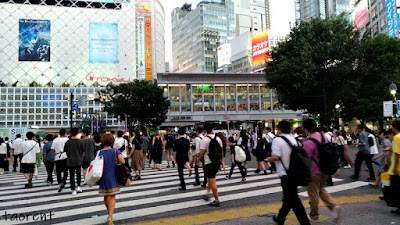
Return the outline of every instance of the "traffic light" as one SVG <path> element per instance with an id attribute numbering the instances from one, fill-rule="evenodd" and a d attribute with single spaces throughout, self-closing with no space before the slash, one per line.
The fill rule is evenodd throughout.
<path id="1" fill-rule="evenodd" d="M 85 126 L 83 123 L 81 126 L 81 130 L 84 130 Z"/>
<path id="2" fill-rule="evenodd" d="M 222 120 L 219 120 L 219 124 L 222 124 Z"/>
<path id="3" fill-rule="evenodd" d="M 99 101 L 101 102 L 99 103 L 104 103 L 105 102 L 105 98 L 104 97 L 100 97 Z"/>

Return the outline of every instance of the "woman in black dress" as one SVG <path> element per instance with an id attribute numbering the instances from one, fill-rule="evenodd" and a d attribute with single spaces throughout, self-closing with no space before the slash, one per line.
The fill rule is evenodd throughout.
<path id="1" fill-rule="evenodd" d="M 157 135 L 153 137 L 152 145 L 153 147 L 151 156 L 154 162 L 153 170 L 154 169 L 156 168 L 156 164 L 158 164 L 158 170 L 161 171 L 162 156 L 163 144 L 164 140 L 159 131 L 157 131 L 156 134 Z"/>
<path id="2" fill-rule="evenodd" d="M 242 130 L 240 133 L 240 135 L 239 139 L 237 143 L 238 146 L 242 147 L 242 148 L 245 152 L 246 156 L 246 160 L 243 164 L 246 176 L 247 176 L 247 166 L 248 168 L 247 162 L 250 161 L 251 161 L 251 155 L 249 149 L 249 138 L 246 132 L 246 130 Z"/>

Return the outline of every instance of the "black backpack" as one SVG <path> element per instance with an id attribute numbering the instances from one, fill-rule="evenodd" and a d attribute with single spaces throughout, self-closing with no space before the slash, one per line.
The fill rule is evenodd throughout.
<path id="1" fill-rule="evenodd" d="M 208 155 L 212 163 L 221 163 L 222 159 L 222 148 L 217 140 L 217 136 L 216 134 L 214 138 L 207 136 L 211 140 L 209 144 Z"/>
<path id="2" fill-rule="evenodd" d="M 318 166 L 322 173 L 326 174 L 327 175 L 334 175 L 339 167 L 339 153 L 337 149 L 337 145 L 331 142 L 326 142 L 322 133 L 321 135 L 320 133 L 322 142 L 321 143 L 317 141 L 317 140 L 313 138 L 309 138 L 309 141 L 310 140 L 317 144 L 319 151 L 319 162 L 318 164 L 314 158 L 311 159 L 318 165 Z"/>
<path id="3" fill-rule="evenodd" d="M 290 157 L 290 165 L 288 169 L 285 166 L 281 159 L 280 160 L 287 174 L 287 175 L 291 177 L 291 179 L 294 179 L 297 186 L 308 186 L 308 185 L 311 181 L 311 160 L 309 156 L 303 148 L 301 143 L 297 140 L 296 140 L 298 144 L 297 146 L 292 145 L 291 143 L 286 137 L 282 136 L 277 136 L 283 139 L 291 148 L 292 149 Z"/>
<path id="4" fill-rule="evenodd" d="M 11 148 L 9 144 L 10 143 L 6 143 L 7 151 L 7 157 L 10 157 L 10 154 Z"/>
<path id="5" fill-rule="evenodd" d="M 368 137 L 368 141 L 369 147 L 370 147 L 374 146 L 374 142 L 372 137 Z"/>

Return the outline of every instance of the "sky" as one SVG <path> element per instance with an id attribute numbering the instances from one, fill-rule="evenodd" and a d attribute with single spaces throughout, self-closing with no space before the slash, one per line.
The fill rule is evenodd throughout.
<path id="1" fill-rule="evenodd" d="M 284 34 L 289 32 L 289 22 L 295 22 L 295 13 L 294 0 L 269 0 L 270 4 L 271 30 L 278 34 L 282 33 Z M 166 34 L 165 38 L 166 42 L 166 62 L 170 62 L 171 68 L 172 70 L 172 49 L 171 18 L 171 14 L 174 8 L 180 7 L 185 3 L 192 3 L 192 8 L 195 8 L 196 6 L 201 0 L 161 0 L 162 4 L 163 4 L 166 16 L 166 21 L 165 26 Z"/>

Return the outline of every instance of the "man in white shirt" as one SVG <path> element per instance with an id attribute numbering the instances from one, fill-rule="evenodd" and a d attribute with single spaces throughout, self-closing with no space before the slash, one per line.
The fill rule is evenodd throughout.
<path id="1" fill-rule="evenodd" d="M 34 132 L 27 132 L 26 136 L 28 140 L 22 143 L 21 146 L 21 152 L 23 156 L 21 161 L 22 167 L 22 171 L 28 183 L 25 186 L 25 188 L 32 188 L 32 181 L 35 165 L 37 163 L 38 157 L 40 153 L 40 149 L 39 145 L 36 141 L 32 140 L 34 136 Z"/>
<path id="2" fill-rule="evenodd" d="M 286 171 L 290 166 L 290 158 L 292 149 L 284 139 L 278 137 L 273 140 L 272 145 L 272 157 L 267 158 L 267 162 L 276 162 L 276 166 L 277 172 L 281 180 L 281 184 L 283 191 L 283 202 L 282 207 L 279 212 L 278 216 L 273 216 L 273 220 L 278 223 L 278 225 L 284 224 L 287 214 L 293 209 L 301 225 L 311 225 L 303 205 L 298 196 L 297 187 L 296 181 L 292 177 L 288 176 Z M 297 141 L 293 137 L 291 134 L 291 124 L 287 121 L 281 121 L 278 125 L 278 132 L 279 136 L 283 136 L 290 141 L 292 145 L 297 145 Z"/>
<path id="3" fill-rule="evenodd" d="M 132 172 L 130 167 L 129 165 L 128 154 L 129 148 L 129 144 L 127 140 L 123 138 L 123 133 L 122 131 L 118 131 L 117 133 L 117 137 L 115 140 L 113 148 L 121 151 L 121 154 L 125 160 L 125 165 L 129 170 L 129 172 Z"/>
<path id="4" fill-rule="evenodd" d="M 57 172 L 57 181 L 59 185 L 58 192 L 61 192 L 62 190 L 65 186 L 68 175 L 67 160 L 67 156 L 64 150 L 65 143 L 69 140 L 67 136 L 66 138 L 66 133 L 65 129 L 60 129 L 59 135 L 60 136 L 55 139 L 54 139 L 51 147 L 51 151 L 55 152 L 56 174 Z M 61 177 L 62 173 L 64 175 Z"/>
<path id="5" fill-rule="evenodd" d="M 265 149 L 267 153 L 267 157 L 270 157 L 272 154 L 271 145 L 272 147 L 272 142 L 275 137 L 276 136 L 272 133 L 272 129 L 269 127 L 265 127 L 263 131 L 263 135 L 262 137 L 265 141 Z M 274 162 L 270 163 L 270 173 L 276 172 L 276 166 Z"/>
<path id="6" fill-rule="evenodd" d="M 207 124 L 205 127 L 207 134 L 201 141 L 200 146 L 200 152 L 199 157 L 200 161 L 204 156 L 204 163 L 203 167 L 206 178 L 207 176 L 208 182 L 207 191 L 206 195 L 202 196 L 202 199 L 209 201 L 209 198 L 210 190 L 212 190 L 215 200 L 211 203 L 209 205 L 217 207 L 220 207 L 220 204 L 218 196 L 218 191 L 216 183 L 216 174 L 217 174 L 221 164 L 221 162 L 212 162 L 209 156 L 209 146 L 211 142 L 211 140 L 215 138 L 215 134 L 213 132 L 213 124 Z M 218 137 L 216 137 L 216 139 L 220 145 L 221 155 L 223 154 L 222 151 L 223 143 L 222 145 L 222 140 Z M 222 158 L 221 156 L 221 160 L 222 162 Z"/>
<path id="7" fill-rule="evenodd" d="M 18 165 L 18 159 L 20 163 L 21 161 L 21 145 L 23 142 L 23 140 L 21 138 L 21 134 L 17 134 L 16 137 L 16 138 L 13 143 L 13 155 L 14 159 L 13 166 L 13 172 L 17 172 L 16 169 Z M 20 172 L 22 172 L 21 169 L 21 165 L 20 168 Z"/>
<path id="8" fill-rule="evenodd" d="M 200 185 L 199 169 L 200 163 L 199 155 L 200 153 L 200 145 L 201 141 L 204 137 L 204 132 L 202 128 L 198 127 L 196 130 L 195 146 L 195 150 L 194 153 L 196 158 L 195 169 L 195 184 L 193 185 Z M 203 188 L 204 187 L 206 187 L 207 182 L 207 178 L 204 176 Z"/>

